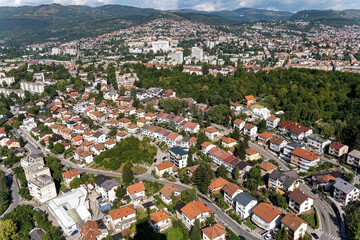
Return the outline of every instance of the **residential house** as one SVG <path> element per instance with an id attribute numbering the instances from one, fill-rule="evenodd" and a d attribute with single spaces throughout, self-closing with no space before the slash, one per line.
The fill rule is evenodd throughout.
<path id="1" fill-rule="evenodd" d="M 330 191 L 331 190 L 333 185 L 334 185 L 337 178 L 341 178 L 344 177 L 342 173 L 338 171 L 334 171 L 330 172 L 326 171 L 322 171 L 324 172 L 317 173 L 312 176 L 312 183 L 314 187 L 317 187 L 324 186 L 324 190 L 326 191 Z"/>
<path id="2" fill-rule="evenodd" d="M 215 224 L 206 227 L 202 229 L 201 228 L 202 234 L 202 239 L 205 240 L 225 240 L 226 238 L 227 233 L 224 227 L 219 223 L 215 223 Z"/>
<path id="3" fill-rule="evenodd" d="M 313 200 L 314 201 L 310 196 L 298 189 L 296 189 L 290 193 L 288 197 L 289 197 L 289 208 L 293 210 L 294 212 L 298 214 L 302 214 L 307 211 L 308 211 L 312 208 L 313 204 Z"/>
<path id="4" fill-rule="evenodd" d="M 90 148 L 91 152 L 95 155 L 99 155 L 106 150 L 106 148 L 104 144 L 100 143 L 99 143 L 97 144 L 96 144 L 92 147 Z"/>
<path id="5" fill-rule="evenodd" d="M 347 162 L 348 164 L 353 166 L 357 168 L 359 167 L 360 163 L 360 151 L 355 149 L 353 150 L 352 151 L 348 153 L 347 158 Z"/>
<path id="6" fill-rule="evenodd" d="M 268 188 L 272 189 L 281 194 L 283 194 L 286 192 L 290 192 L 299 187 L 299 176 L 297 172 L 295 170 L 282 172 L 275 170 L 269 175 L 268 182 Z"/>
<path id="7" fill-rule="evenodd" d="M 103 133 L 101 132 L 97 132 L 93 134 L 93 141 L 96 143 L 105 143 L 106 137 L 107 136 Z"/>
<path id="8" fill-rule="evenodd" d="M 251 219 L 256 225 L 265 230 L 271 230 L 276 228 L 280 226 L 282 216 L 282 212 L 277 209 L 273 206 L 267 203 L 260 203 L 252 210 L 253 214 Z"/>
<path id="9" fill-rule="evenodd" d="M 268 142 L 272 139 L 273 135 L 267 132 L 263 132 L 263 133 L 258 134 L 258 144 L 261 146 L 267 147 L 268 146 Z"/>
<path id="10" fill-rule="evenodd" d="M 249 96 L 245 96 L 243 101 L 244 105 L 247 105 L 245 106 L 250 107 L 252 105 L 256 104 L 256 100 L 253 95 L 247 95 Z"/>
<path id="11" fill-rule="evenodd" d="M 218 138 L 220 137 L 220 131 L 217 129 L 213 127 L 209 127 L 204 130 L 204 135 L 205 133 L 206 137 L 213 141 Z"/>
<path id="12" fill-rule="evenodd" d="M 277 170 L 277 166 L 269 162 L 264 162 L 260 164 L 259 163 L 259 167 L 261 171 L 261 176 L 268 175 L 269 175 L 275 170 Z"/>
<path id="13" fill-rule="evenodd" d="M 291 154 L 294 149 L 297 148 L 305 149 L 305 145 L 302 144 L 297 142 L 290 142 L 292 143 L 288 143 L 282 150 L 282 152 L 280 152 L 280 157 L 284 159 L 286 161 L 290 162 L 291 158 Z"/>
<path id="14" fill-rule="evenodd" d="M 59 224 L 63 231 L 66 236 L 69 236 L 76 231 L 78 231 L 83 223 L 91 219 L 91 215 L 89 211 L 89 201 L 87 200 L 88 194 L 87 190 L 81 186 L 79 188 L 71 190 L 58 197 L 47 202 L 46 205 L 48 207 L 49 211 L 55 218 Z"/>
<path id="15" fill-rule="evenodd" d="M 182 193 L 181 192 L 176 186 L 169 183 L 168 183 L 164 185 L 164 186 L 160 191 L 160 195 L 162 200 L 165 204 L 170 205 L 172 204 L 172 198 L 171 198 L 174 194 L 174 196 L 178 196 Z"/>
<path id="16" fill-rule="evenodd" d="M 298 125 L 300 126 L 296 126 L 290 129 L 291 138 L 295 140 L 301 141 L 305 138 L 312 134 L 313 132 L 314 131 L 310 128 L 304 126 Z"/>
<path id="17" fill-rule="evenodd" d="M 115 201 L 117 199 L 116 195 L 116 191 L 119 186 L 121 186 L 121 184 L 116 180 L 106 176 L 99 176 L 95 181 L 95 190 L 105 199 L 111 202 Z"/>
<path id="18" fill-rule="evenodd" d="M 180 124 L 180 128 L 186 132 L 195 133 L 197 133 L 200 129 L 200 125 L 197 123 L 190 122 L 184 121 Z"/>
<path id="19" fill-rule="evenodd" d="M 94 161 L 92 153 L 88 151 L 87 151 L 79 148 L 73 151 L 74 153 L 74 159 L 79 161 L 83 161 L 87 163 L 88 164 L 92 163 Z"/>
<path id="20" fill-rule="evenodd" d="M 249 148 L 247 149 L 246 150 L 246 155 L 245 159 L 251 161 L 257 160 L 261 158 L 261 157 L 260 153 L 255 149 L 253 148 Z"/>
<path id="21" fill-rule="evenodd" d="M 254 139 L 257 133 L 257 127 L 252 124 L 248 123 L 246 123 L 243 129 L 244 136 L 245 135 L 250 137 L 250 138 Z"/>
<path id="22" fill-rule="evenodd" d="M 233 123 L 233 127 L 234 129 L 237 128 L 240 130 L 241 130 L 243 129 L 245 125 L 245 121 L 244 121 L 240 119 L 235 119 Z"/>
<path id="23" fill-rule="evenodd" d="M 222 137 L 221 139 L 221 143 L 223 147 L 230 148 L 234 147 L 237 143 L 238 142 L 234 139 L 230 137 Z"/>
<path id="24" fill-rule="evenodd" d="M 163 232 L 167 229 L 172 226 L 172 222 L 170 216 L 166 211 L 165 209 L 162 209 L 157 212 L 151 213 L 148 216 L 148 222 L 155 232 L 159 233 Z"/>
<path id="25" fill-rule="evenodd" d="M 235 198 L 239 193 L 243 192 L 242 188 L 240 188 L 237 184 L 231 183 L 229 183 L 225 185 L 222 190 L 224 194 L 224 198 L 225 202 L 231 205 L 235 205 Z"/>
<path id="26" fill-rule="evenodd" d="M 156 165 L 155 168 L 155 172 L 157 176 L 162 177 L 164 173 L 167 173 L 171 175 L 174 171 L 174 165 L 169 161 L 162 163 Z"/>
<path id="27" fill-rule="evenodd" d="M 271 150 L 278 153 L 282 151 L 281 150 L 285 147 L 286 147 L 287 143 L 287 141 L 281 137 L 274 135 L 270 140 L 270 144 L 269 146 L 270 150 Z"/>
<path id="28" fill-rule="evenodd" d="M 245 192 L 240 192 L 242 193 L 237 194 L 234 200 L 235 202 L 235 209 L 237 214 L 239 214 L 242 219 L 244 219 L 248 218 L 251 214 L 253 209 L 254 209 L 258 202 L 258 200 L 249 194 Z"/>
<path id="29" fill-rule="evenodd" d="M 130 134 L 134 134 L 139 130 L 138 126 L 134 124 L 130 124 L 127 128 L 127 130 Z"/>
<path id="30" fill-rule="evenodd" d="M 322 154 L 325 152 L 325 149 L 327 145 L 331 144 L 331 141 L 317 134 L 312 134 L 307 137 L 307 145 L 316 152 Z"/>
<path id="31" fill-rule="evenodd" d="M 339 158 L 345 154 L 348 153 L 349 147 L 347 145 L 334 141 L 336 142 L 334 142 L 330 144 L 328 153 L 333 156 L 337 158 Z"/>
<path id="32" fill-rule="evenodd" d="M 20 162 L 21 167 L 25 169 L 27 167 L 31 165 L 41 165 L 41 166 L 45 165 L 44 161 L 42 157 L 36 154 L 31 154 L 29 155 L 28 155 L 24 158 L 21 159 Z"/>
<path id="33" fill-rule="evenodd" d="M 63 172 L 62 174 L 65 185 L 69 187 L 71 181 L 75 179 L 76 178 L 80 178 L 80 173 L 75 169 L 73 169 L 66 172 Z"/>
<path id="34" fill-rule="evenodd" d="M 187 166 L 188 153 L 188 149 L 183 147 L 175 146 L 177 147 L 171 147 L 169 150 L 169 152 L 168 157 L 172 164 L 178 169 L 179 169 L 183 168 Z"/>
<path id="35" fill-rule="evenodd" d="M 229 172 L 232 173 L 233 173 L 237 165 L 241 162 L 239 158 L 233 155 L 222 149 L 217 147 L 212 147 L 207 153 L 207 154 L 213 161 L 215 163 L 218 165 L 224 165 Z"/>
<path id="36" fill-rule="evenodd" d="M 271 116 L 267 118 L 266 121 L 266 126 L 273 129 L 277 127 L 280 121 L 280 118 L 279 118 L 275 116 Z"/>
<path id="37" fill-rule="evenodd" d="M 291 153 L 291 157 L 290 162 L 295 165 L 298 166 L 301 171 L 309 171 L 311 167 L 316 167 L 317 165 L 320 161 L 320 156 L 310 151 L 297 147 Z"/>
<path id="38" fill-rule="evenodd" d="M 100 240 L 105 238 L 109 235 L 108 230 L 105 224 L 102 219 L 100 219 L 95 221 L 91 220 L 86 221 L 81 227 L 80 230 L 81 239 L 84 240 Z"/>
<path id="39" fill-rule="evenodd" d="M 127 205 L 117 209 L 109 211 L 111 226 L 117 231 L 115 232 L 121 231 L 125 229 L 130 227 L 131 225 L 132 224 L 136 222 L 136 212 L 137 212 L 133 205 Z"/>
<path id="40" fill-rule="evenodd" d="M 193 201 L 187 204 L 179 210 L 180 212 L 180 218 L 184 225 L 189 229 L 193 226 L 196 219 L 197 219 L 201 222 L 200 223 L 204 222 L 207 218 L 214 214 L 214 211 L 213 211 L 207 207 L 207 205 L 198 200 Z"/>
<path id="41" fill-rule="evenodd" d="M 281 220 L 282 225 L 287 231 L 289 239 L 296 240 L 302 239 L 306 234 L 307 228 L 307 223 L 302 219 L 291 213 L 287 213 Z"/>
<path id="42" fill-rule="evenodd" d="M 107 149 L 111 149 L 115 147 L 116 145 L 116 141 L 114 140 L 109 140 L 105 142 L 105 146 Z"/>
<path id="43" fill-rule="evenodd" d="M 341 178 L 337 178 L 334 185 L 333 184 L 334 191 L 333 195 L 334 199 L 335 199 L 341 203 L 345 206 L 348 206 L 346 205 L 351 204 L 358 200 L 359 194 L 359 189 L 350 183 L 346 181 Z"/>
<path id="44" fill-rule="evenodd" d="M 133 201 L 137 200 L 142 199 L 145 197 L 145 186 L 143 182 L 141 181 L 127 187 L 127 193 Z"/>
<path id="45" fill-rule="evenodd" d="M 128 136 L 128 134 L 124 132 L 120 132 L 116 134 L 116 141 L 118 142 L 124 139 Z"/>
<path id="46" fill-rule="evenodd" d="M 215 194 L 220 193 L 220 192 L 225 186 L 226 185 L 230 183 L 222 177 L 219 177 L 215 179 L 212 179 L 210 185 L 209 184 L 208 189 L 211 194 Z"/>

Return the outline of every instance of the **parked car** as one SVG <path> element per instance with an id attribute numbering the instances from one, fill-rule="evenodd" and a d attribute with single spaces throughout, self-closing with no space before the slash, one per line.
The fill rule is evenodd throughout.
<path id="1" fill-rule="evenodd" d="M 315 240 L 319 239 L 319 236 L 315 233 L 311 233 L 311 235 L 315 238 L 313 239 L 317 239 Z"/>

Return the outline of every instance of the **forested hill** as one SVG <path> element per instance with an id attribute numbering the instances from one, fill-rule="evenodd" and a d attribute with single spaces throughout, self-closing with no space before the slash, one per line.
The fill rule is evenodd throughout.
<path id="1" fill-rule="evenodd" d="M 282 120 L 298 121 L 308 126 L 313 126 L 320 129 L 320 133 L 326 136 L 336 136 L 342 141 L 350 145 L 360 147 L 360 75 L 355 73 L 335 72 L 301 69 L 277 69 L 269 72 L 247 73 L 243 69 L 239 69 L 234 76 L 227 77 L 221 76 L 199 76 L 182 73 L 181 66 L 172 71 L 167 69 L 159 70 L 152 68 L 148 69 L 140 65 L 136 65 L 136 70 L 140 78 L 139 87 L 147 88 L 156 86 L 166 89 L 173 89 L 179 97 L 193 97 L 196 101 L 212 105 L 220 105 L 212 112 L 214 120 L 221 121 L 229 112 L 229 101 L 238 102 L 242 101 L 243 97 L 251 94 L 260 99 L 260 103 L 275 111 L 281 110 L 285 112 Z"/>

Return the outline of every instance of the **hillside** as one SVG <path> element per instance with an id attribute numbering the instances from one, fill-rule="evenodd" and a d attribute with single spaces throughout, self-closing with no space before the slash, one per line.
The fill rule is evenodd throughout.
<path id="1" fill-rule="evenodd" d="M 354 10 L 350 9 L 350 10 L 337 11 L 333 10 L 303 10 L 296 13 L 289 18 L 290 21 L 308 21 L 312 22 L 316 21 L 320 22 L 324 24 L 335 26 L 340 26 L 348 24 L 360 24 L 360 10 Z"/>
<path id="2" fill-rule="evenodd" d="M 61 41 L 65 41 L 105 33 L 129 26 L 133 24 L 138 23 L 151 14 L 157 12 L 157 10 L 151 9 L 143 9 L 132 7 L 117 5 L 109 5 L 93 8 L 85 6 L 64 6 L 57 4 L 43 5 L 32 7 L 28 6 L 18 7 L 0 7 L 0 40 L 6 40 L 13 45 L 45 41 L 50 38 L 57 38 Z"/>

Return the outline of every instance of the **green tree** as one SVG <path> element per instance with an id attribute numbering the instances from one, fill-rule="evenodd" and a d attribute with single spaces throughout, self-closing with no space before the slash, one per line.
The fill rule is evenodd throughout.
<path id="1" fill-rule="evenodd" d="M 152 103 L 147 103 L 145 108 L 145 112 L 147 113 L 151 113 L 155 112 L 155 109 Z"/>
<path id="2" fill-rule="evenodd" d="M 225 166 L 221 164 L 217 169 L 216 172 L 216 176 L 219 177 L 226 178 L 228 173 L 228 172 Z"/>
<path id="3" fill-rule="evenodd" d="M 65 148 L 64 147 L 61 143 L 57 143 L 55 144 L 53 149 L 56 154 L 60 154 L 64 152 Z"/>
<path id="4" fill-rule="evenodd" d="M 181 200 L 186 204 L 195 200 L 196 200 L 197 196 L 197 192 L 195 188 L 191 188 L 193 189 L 187 189 L 181 192 Z"/>
<path id="5" fill-rule="evenodd" d="M 126 194 L 126 189 L 122 187 L 119 187 L 117 188 L 115 194 L 116 192 L 116 196 L 118 199 L 122 199 Z"/>
<path id="6" fill-rule="evenodd" d="M 15 223 L 10 219 L 6 219 L 8 220 L 0 220 L 0 240 L 10 240 L 14 239 L 14 240 L 18 238 L 17 227 Z"/>
<path id="7" fill-rule="evenodd" d="M 239 175 L 239 168 L 240 167 L 236 166 L 234 174 L 234 179 L 237 180 L 238 180 L 240 176 Z"/>
<path id="8" fill-rule="evenodd" d="M 130 165 L 128 164 L 126 164 L 123 169 L 122 176 L 124 184 L 128 186 L 129 185 L 131 184 L 134 179 L 134 175 Z"/>
<path id="9" fill-rule="evenodd" d="M 215 176 L 215 175 L 209 164 L 203 163 L 202 163 L 195 172 L 192 180 L 197 187 L 202 193 L 207 194 L 208 192 L 208 186 L 209 186 L 211 181 Z"/>
<path id="10" fill-rule="evenodd" d="M 71 181 L 69 185 L 71 189 L 75 189 L 80 187 L 81 184 L 83 184 L 83 182 L 81 178 L 77 178 L 77 177 L 75 178 Z"/>
<path id="11" fill-rule="evenodd" d="M 239 140 L 241 136 L 241 135 L 240 131 L 238 127 L 235 127 L 233 131 L 231 137 L 232 135 L 232 138 L 238 141 L 239 141 Z"/>
<path id="12" fill-rule="evenodd" d="M 282 228 L 276 232 L 275 237 L 274 235 L 275 240 L 288 240 L 288 233 L 286 229 L 284 228 Z"/>
<path id="13" fill-rule="evenodd" d="M 119 92 L 120 96 L 125 96 L 125 89 L 124 85 L 121 85 L 120 88 Z"/>
<path id="14" fill-rule="evenodd" d="M 200 223 L 199 219 L 196 219 L 193 226 L 192 227 L 190 233 L 190 239 L 193 240 L 200 240 L 202 239 L 201 234 Z"/>

